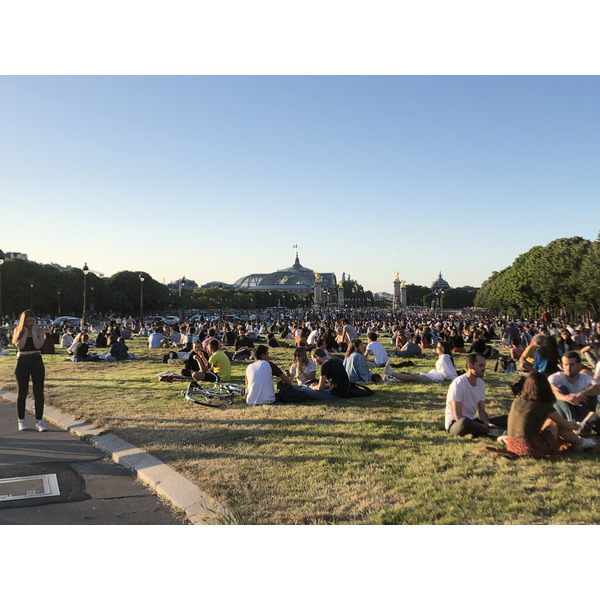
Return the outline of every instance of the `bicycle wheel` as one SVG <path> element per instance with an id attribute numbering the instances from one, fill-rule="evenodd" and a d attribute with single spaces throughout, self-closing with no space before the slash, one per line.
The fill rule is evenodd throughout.
<path id="1" fill-rule="evenodd" d="M 194 403 L 205 406 L 212 407 L 224 407 L 233 403 L 233 400 L 230 394 L 218 392 L 201 388 L 197 388 L 197 389 L 189 391 L 185 393 L 185 398 Z"/>

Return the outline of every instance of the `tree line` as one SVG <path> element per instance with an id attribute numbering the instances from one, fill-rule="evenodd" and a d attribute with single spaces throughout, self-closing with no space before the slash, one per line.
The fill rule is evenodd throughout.
<path id="1" fill-rule="evenodd" d="M 99 277 L 90 271 L 86 276 L 81 268 L 59 269 L 53 266 L 15 258 L 5 261 L 0 268 L 0 314 L 15 317 L 25 308 L 30 308 L 38 315 L 65 315 L 82 316 L 84 306 L 84 287 L 86 314 L 125 314 L 135 316 L 163 313 L 178 314 L 192 310 L 210 310 L 221 312 L 230 309 L 259 310 L 275 306 L 292 308 L 313 306 L 313 294 L 275 291 L 243 291 L 224 286 L 205 288 L 173 290 L 152 278 L 148 273 L 136 271 L 121 271 L 109 277 Z M 391 308 L 391 302 L 375 295 L 356 281 L 348 279 L 343 282 L 345 306 L 349 308 Z M 445 291 L 442 301 L 442 308 L 460 308 L 473 305 L 474 293 L 458 288 Z M 430 288 L 413 284 L 407 284 L 407 305 L 428 306 L 433 296 Z M 333 306 L 337 303 L 337 290 L 323 295 L 322 301 Z"/>
<path id="2" fill-rule="evenodd" d="M 509 316 L 535 317 L 548 308 L 553 316 L 573 321 L 587 317 L 597 319 L 600 315 L 600 282 L 598 278 L 600 271 L 600 233 L 594 243 L 581 237 L 562 238 L 555 240 L 544 246 L 535 246 L 525 253 L 517 257 L 513 264 L 498 272 L 494 271 L 490 277 L 483 283 L 475 298 L 476 306 L 495 313 L 501 311 Z"/>

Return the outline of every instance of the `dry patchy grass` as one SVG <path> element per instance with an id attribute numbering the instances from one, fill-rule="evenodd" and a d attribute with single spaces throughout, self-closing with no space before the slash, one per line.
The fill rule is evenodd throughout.
<path id="1" fill-rule="evenodd" d="M 144 340 L 132 340 L 129 345 L 142 359 L 123 363 L 71 363 L 63 350 L 45 358 L 47 370 L 47 402 L 89 422 L 108 427 L 115 434 L 149 452 L 192 479 L 202 489 L 232 508 L 244 523 L 273 524 L 416 524 L 599 523 L 600 495 L 595 484 L 600 471 L 596 455 L 579 455 L 556 463 L 530 459 L 512 461 L 478 452 L 485 441 L 449 438 L 442 428 L 447 384 L 376 384 L 376 396 L 328 403 L 314 402 L 298 405 L 249 407 L 240 402 L 224 409 L 205 408 L 187 402 L 180 393 L 186 384 L 157 382 L 156 374 L 166 369 L 162 362 L 163 350 L 147 350 Z M 490 414 L 507 413 L 511 400 L 508 385 L 514 376 L 494 374 L 491 364 L 486 375 Z M 0 357 L 0 388 L 14 389 L 14 356 Z M 291 362 L 292 349 L 277 349 L 270 354 L 285 369 Z M 435 363 L 432 352 L 410 371 L 427 370 Z M 234 363 L 233 382 L 242 383 L 245 363 Z M 457 368 L 463 368 L 463 357 L 457 357 Z"/>

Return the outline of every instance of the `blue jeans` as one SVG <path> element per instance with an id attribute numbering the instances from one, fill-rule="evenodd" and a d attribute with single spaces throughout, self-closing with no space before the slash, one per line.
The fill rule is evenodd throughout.
<path id="1" fill-rule="evenodd" d="M 333 395 L 329 389 L 317 390 L 313 389 L 308 386 L 301 386 L 300 390 L 307 398 L 317 400 L 329 400 L 337 398 Z"/>
<path id="2" fill-rule="evenodd" d="M 586 417 L 589 412 L 595 412 L 597 404 L 598 396 L 591 396 L 583 406 L 576 406 L 565 401 L 557 400 L 554 406 L 555 410 L 565 419 L 571 421 L 576 421 L 581 422 Z M 569 394 L 569 389 L 565 386 L 559 386 L 559 390 L 565 395 Z"/>

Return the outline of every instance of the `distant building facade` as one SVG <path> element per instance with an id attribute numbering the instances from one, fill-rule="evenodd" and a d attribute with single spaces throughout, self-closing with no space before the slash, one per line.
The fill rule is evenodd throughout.
<path id="1" fill-rule="evenodd" d="M 315 275 L 319 276 L 322 289 L 337 294 L 337 279 L 334 273 L 317 273 L 312 269 L 302 266 L 299 261 L 298 252 L 294 263 L 291 267 L 270 273 L 255 273 L 242 277 L 235 282 L 232 287 L 241 291 L 273 291 L 290 292 L 300 294 L 313 293 L 315 285 Z"/>
<path id="2" fill-rule="evenodd" d="M 447 281 L 442 278 L 442 274 L 440 270 L 438 279 L 434 281 L 430 288 L 434 293 L 439 293 L 452 288 Z"/>

